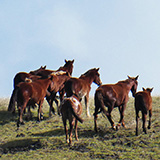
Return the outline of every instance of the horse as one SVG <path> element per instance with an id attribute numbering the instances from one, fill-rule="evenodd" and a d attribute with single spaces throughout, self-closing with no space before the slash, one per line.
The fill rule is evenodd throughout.
<path id="1" fill-rule="evenodd" d="M 80 116 L 82 112 L 82 106 L 77 96 L 75 95 L 70 96 L 72 97 L 64 98 L 61 104 L 60 111 L 61 109 L 62 119 L 63 123 L 66 137 L 66 141 L 70 146 L 72 143 L 72 134 L 74 123 L 75 125 L 75 137 L 78 142 L 78 138 L 77 129 L 78 125 L 77 124 L 79 120 L 82 124 L 83 123 L 83 119 Z M 70 129 L 69 138 L 68 140 L 68 131 L 66 121 L 69 120 Z"/>
<path id="2" fill-rule="evenodd" d="M 152 100 L 151 93 L 153 89 L 154 88 L 146 88 L 148 89 L 143 88 L 142 87 L 143 91 L 137 92 L 135 95 L 135 104 L 136 120 L 136 134 L 138 137 L 138 127 L 139 115 L 139 111 L 143 112 L 142 113 L 143 127 L 142 125 L 143 129 L 143 131 L 146 135 L 147 134 L 146 125 L 147 112 L 149 111 L 149 118 L 148 129 L 152 128 L 151 127 L 151 123 L 152 111 Z"/>
<path id="3" fill-rule="evenodd" d="M 74 94 L 75 94 L 79 97 L 80 101 L 81 101 L 83 97 L 85 98 L 85 102 L 86 112 L 87 116 L 90 117 L 89 107 L 88 105 L 89 97 L 89 93 L 91 89 L 91 86 L 92 82 L 93 82 L 99 86 L 102 84 L 101 79 L 100 81 L 100 76 L 98 72 L 99 70 L 99 68 L 94 68 L 89 70 L 83 74 L 78 78 L 71 78 L 65 83 L 65 87 L 63 88 L 65 88 L 66 96 L 69 97 L 73 95 Z"/>
<path id="4" fill-rule="evenodd" d="M 65 58 L 65 62 L 64 66 L 59 67 L 57 70 L 50 70 L 46 69 L 41 72 L 40 71 L 37 75 L 44 77 L 46 77 L 52 73 L 59 71 L 63 71 L 68 72 L 71 76 L 73 71 L 73 66 L 74 60 L 70 61 L 72 60 L 66 60 Z"/>
<path id="5" fill-rule="evenodd" d="M 58 71 L 56 72 L 55 72 L 51 74 L 49 74 L 53 77 L 52 81 L 53 81 L 52 85 L 49 86 L 48 90 L 47 90 L 49 94 L 46 94 L 46 99 L 50 107 L 49 114 L 49 116 L 51 116 L 51 112 L 52 110 L 53 114 L 55 114 L 55 110 L 53 106 L 53 101 L 55 101 L 57 105 L 57 110 L 59 115 L 58 102 L 55 98 L 56 98 L 56 93 L 61 90 L 64 86 L 64 84 L 69 78 L 70 80 L 70 74 L 67 72 L 62 71 Z"/>
<path id="6" fill-rule="evenodd" d="M 46 70 L 46 69 L 39 73 L 37 74 L 40 76 L 45 77 L 53 73 L 55 73 L 61 71 L 67 72 L 71 75 L 72 75 L 73 69 L 74 58 L 73 60 L 66 60 L 65 58 L 65 62 L 64 66 L 59 67 L 57 70 Z M 61 102 L 64 97 L 65 91 L 64 93 L 64 88 L 62 87 L 61 86 L 59 91 L 58 91 L 60 96 L 60 100 Z M 58 101 L 55 97 L 54 100 L 57 106 L 58 106 Z M 49 96 L 48 99 L 47 97 L 48 101 L 52 101 L 53 100 L 49 100 Z"/>
<path id="7" fill-rule="evenodd" d="M 17 99 L 15 92 L 15 90 L 13 90 L 9 103 L 8 107 L 8 111 L 12 113 L 15 113 L 15 104 L 17 100 L 16 97 Z M 17 85 L 22 82 L 27 82 L 34 81 L 41 78 L 41 76 L 33 75 L 31 75 L 27 74 L 30 75 L 22 78 L 26 78 L 24 80 L 18 83 L 15 87 L 15 89 Z M 24 75 L 26 74 L 22 74 L 20 75 Z"/>
<path id="8" fill-rule="evenodd" d="M 38 69 L 34 71 L 30 71 L 29 73 L 23 72 L 21 72 L 17 73 L 15 77 L 14 78 L 14 88 L 21 82 L 25 82 L 25 79 L 28 78 L 33 80 L 37 79 L 41 77 L 46 78 L 50 75 L 49 74 L 59 71 L 64 71 L 69 72 L 70 76 L 71 75 L 73 70 L 73 66 L 74 60 L 68 60 L 68 62 L 65 58 L 65 62 L 64 66 L 58 67 L 60 68 L 55 71 L 53 70 L 47 70 L 45 65 L 43 68 L 42 66 Z M 16 100 L 14 96 L 12 95 L 15 95 L 13 90 L 10 100 L 9 106 L 8 107 L 8 111 L 12 112 L 10 113 L 15 113 L 15 102 Z M 62 89 L 59 91 L 61 96 L 59 97 L 63 97 L 63 93 L 64 94 Z M 55 97 L 55 101 L 58 106 L 58 102 Z M 48 94 L 50 94 L 49 92 Z"/>
<path id="9" fill-rule="evenodd" d="M 42 117 L 42 106 L 44 99 L 44 98 L 46 95 L 47 90 L 49 86 L 52 82 L 53 77 L 52 76 L 46 79 L 39 79 L 35 81 L 27 82 L 22 82 L 18 84 L 14 90 L 14 94 L 15 92 L 17 96 L 17 104 L 18 108 L 19 118 L 17 122 L 18 129 L 20 124 L 24 124 L 22 117 L 24 109 L 26 108 L 26 106 L 38 104 L 39 108 L 38 109 L 38 121 L 40 121 Z"/>
<path id="10" fill-rule="evenodd" d="M 101 113 L 103 111 L 104 115 L 105 114 L 109 121 L 111 125 L 113 130 L 117 129 L 118 130 L 122 122 L 122 126 L 125 127 L 124 119 L 124 113 L 126 106 L 127 103 L 129 99 L 129 96 L 128 96 L 130 89 L 132 93 L 133 98 L 134 97 L 137 89 L 138 83 L 137 81 L 138 77 L 132 77 L 128 76 L 128 79 L 127 79 L 123 81 L 119 81 L 118 83 L 114 84 L 106 84 L 102 85 L 96 89 L 94 98 L 95 104 L 95 111 L 93 115 L 94 115 L 94 129 L 97 133 L 97 118 L 98 118 L 97 114 Z M 111 113 L 114 107 L 118 107 L 120 114 L 120 119 L 118 124 L 116 128 L 114 122 L 111 117 Z M 105 106 L 108 107 L 108 111 L 106 111 Z"/>
<path id="11" fill-rule="evenodd" d="M 25 72 L 20 72 L 15 75 L 13 82 L 14 88 L 15 88 L 18 83 L 26 81 L 25 80 L 25 78 L 31 78 L 31 76 L 36 75 L 37 75 L 44 70 L 45 70 L 46 66 L 43 67 L 42 65 L 40 68 L 34 71 L 30 71 L 29 73 Z"/>

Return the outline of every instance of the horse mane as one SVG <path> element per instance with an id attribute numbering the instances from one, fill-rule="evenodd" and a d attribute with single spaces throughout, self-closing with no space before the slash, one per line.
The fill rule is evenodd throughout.
<path id="1" fill-rule="evenodd" d="M 91 69 L 87 71 L 83 74 L 80 74 L 82 75 L 78 78 L 86 77 L 84 76 L 89 75 L 87 74 L 96 68 L 92 69 Z"/>
<path id="2" fill-rule="evenodd" d="M 64 75 L 68 72 L 62 71 L 55 71 L 57 72 L 53 72 L 49 75 L 53 75 L 57 76 L 62 75 Z"/>
<path id="3" fill-rule="evenodd" d="M 131 82 L 131 79 L 125 79 L 127 80 L 118 81 L 117 84 L 126 83 L 127 83 L 127 84 Z"/>

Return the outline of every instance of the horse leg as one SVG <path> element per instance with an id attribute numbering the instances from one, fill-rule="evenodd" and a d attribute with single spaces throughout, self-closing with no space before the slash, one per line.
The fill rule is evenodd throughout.
<path id="1" fill-rule="evenodd" d="M 146 120 L 147 114 L 146 114 L 142 112 L 142 116 L 143 124 L 143 131 L 146 135 L 147 134 L 146 125 Z"/>
<path id="2" fill-rule="evenodd" d="M 87 93 L 87 95 L 85 97 L 85 104 L 87 117 L 91 117 L 89 110 L 88 101 L 89 103 L 89 93 Z"/>
<path id="3" fill-rule="evenodd" d="M 75 123 L 75 135 L 77 142 L 79 140 L 78 137 L 77 129 L 78 125 L 78 122 L 76 118 Z"/>
<path id="4" fill-rule="evenodd" d="M 152 128 L 151 127 L 151 120 L 152 114 L 152 110 L 153 109 L 149 110 L 149 118 L 148 129 Z"/>
<path id="5" fill-rule="evenodd" d="M 17 122 L 17 127 L 19 127 L 19 123 L 20 124 L 24 125 L 23 118 L 22 118 L 24 110 L 26 107 L 27 103 L 26 101 L 23 105 L 23 106 L 18 105 L 18 108 L 19 118 Z"/>
<path id="6" fill-rule="evenodd" d="M 93 114 L 94 116 L 94 128 L 95 132 L 98 132 L 97 127 L 97 122 L 98 114 L 97 116 L 99 108 L 96 104 L 95 106 L 95 113 Z"/>
<path id="7" fill-rule="evenodd" d="M 72 133 L 74 124 L 74 120 L 72 119 L 73 120 L 69 120 L 70 127 L 69 140 L 69 147 L 72 143 Z"/>
<path id="8" fill-rule="evenodd" d="M 109 120 L 113 130 L 116 130 L 116 126 L 115 126 L 114 122 L 111 117 L 111 113 L 113 109 L 113 107 L 108 107 L 108 112 L 106 116 L 107 116 L 108 120 Z"/>
<path id="9" fill-rule="evenodd" d="M 43 118 L 42 107 L 43 101 L 42 99 L 39 103 L 38 114 L 38 121 L 42 120 Z"/>
<path id="10" fill-rule="evenodd" d="M 125 129 L 126 127 L 124 121 L 124 111 L 126 107 L 126 105 L 121 106 L 117 107 L 119 108 L 120 115 L 120 119 L 118 124 L 116 128 L 118 131 L 121 125 L 122 122 L 122 125 Z"/>
<path id="11" fill-rule="evenodd" d="M 55 110 L 53 106 L 51 105 L 53 105 L 53 101 L 51 97 L 52 97 L 52 93 L 50 96 L 46 96 L 46 99 L 50 107 L 49 110 L 49 117 L 51 117 L 51 111 L 54 115 L 55 114 Z"/>
<path id="12" fill-rule="evenodd" d="M 140 111 L 136 110 L 136 136 L 138 136 L 138 126 L 139 116 L 139 112 Z"/>
<path id="13" fill-rule="evenodd" d="M 68 132 L 68 131 L 66 123 L 66 118 L 62 117 L 64 128 L 66 137 L 66 141 L 69 145 Z"/>

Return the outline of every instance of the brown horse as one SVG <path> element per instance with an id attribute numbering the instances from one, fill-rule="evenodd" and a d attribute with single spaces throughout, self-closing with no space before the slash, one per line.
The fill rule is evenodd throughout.
<path id="1" fill-rule="evenodd" d="M 59 71 L 63 71 L 68 72 L 71 76 L 73 71 L 73 66 L 74 60 L 70 61 L 72 60 L 68 60 L 68 62 L 65 58 L 65 62 L 64 66 L 59 67 L 59 69 L 55 70 L 50 70 L 46 69 L 36 75 L 39 75 L 43 77 L 46 77 L 52 73 Z"/>
<path id="2" fill-rule="evenodd" d="M 39 79 L 35 81 L 27 82 L 22 82 L 18 84 L 14 90 L 15 90 L 15 94 L 17 91 L 17 103 L 19 114 L 19 118 L 17 123 L 17 127 L 19 127 L 19 124 L 24 124 L 22 117 L 24 109 L 25 109 L 28 104 L 28 106 L 31 105 L 38 104 L 39 108 L 38 109 L 38 120 L 40 121 L 42 114 L 42 106 L 44 99 L 44 98 L 46 95 L 47 90 L 49 86 L 52 82 L 52 77 L 53 79 L 52 75 L 50 78 L 44 79 Z"/>
<path id="3" fill-rule="evenodd" d="M 50 108 L 49 112 L 49 116 L 51 116 L 51 112 L 52 110 L 53 114 L 55 114 L 55 110 L 53 106 L 53 101 L 55 101 L 57 105 L 57 111 L 59 111 L 58 106 L 58 101 L 54 98 L 56 98 L 56 93 L 62 89 L 63 87 L 64 89 L 64 84 L 69 78 L 70 80 L 70 74 L 67 72 L 62 71 L 59 71 L 55 72 L 49 75 L 52 75 L 53 79 L 52 81 L 53 81 L 52 85 L 49 86 L 48 91 L 49 94 L 46 95 L 46 99 L 49 104 Z"/>
<path id="4" fill-rule="evenodd" d="M 98 69 L 94 68 L 95 69 L 91 69 L 87 71 L 87 72 L 83 74 L 78 78 L 72 78 L 68 80 L 65 84 L 65 88 L 66 96 L 69 97 L 73 95 L 74 94 L 78 96 L 80 100 L 81 101 L 84 96 L 85 98 L 85 103 L 87 115 L 89 118 L 90 116 L 88 103 L 89 99 L 89 93 L 91 89 L 91 86 L 92 82 L 96 83 L 98 86 L 102 84 L 100 78 L 100 76 L 98 72 L 99 68 Z"/>
<path id="5" fill-rule="evenodd" d="M 151 93 L 153 89 L 154 88 L 146 88 L 148 89 L 143 88 L 142 87 L 143 91 L 137 92 L 135 96 L 135 103 L 136 119 L 136 134 L 138 137 L 138 125 L 139 115 L 139 111 L 143 112 L 142 113 L 143 127 L 143 131 L 146 135 L 147 132 L 146 127 L 146 123 L 147 113 L 149 110 L 149 118 L 148 129 L 152 128 L 151 127 L 151 123 L 152 111 L 152 100 Z"/>
<path id="6" fill-rule="evenodd" d="M 37 75 L 39 75 L 43 77 L 45 77 L 53 73 L 60 71 L 68 72 L 71 76 L 72 75 L 73 69 L 74 58 L 73 60 L 66 60 L 65 58 L 65 62 L 64 66 L 59 67 L 59 69 L 55 70 L 44 70 Z M 62 87 L 61 86 L 59 92 L 58 90 L 60 97 L 61 102 L 64 97 L 64 88 Z M 54 100 L 57 106 L 58 106 L 58 101 L 55 97 Z M 52 99 L 48 99 L 51 97 L 49 97 L 48 96 L 47 101 L 52 101 Z M 50 102 L 49 104 L 51 104 Z"/>
<path id="7" fill-rule="evenodd" d="M 134 98 L 136 91 L 138 83 L 137 81 L 138 77 L 138 76 L 134 78 L 134 77 L 132 78 L 128 76 L 128 79 L 123 81 L 119 81 L 119 82 L 115 84 L 110 84 L 102 85 L 96 89 L 94 100 L 95 98 L 95 111 L 94 116 L 95 130 L 97 133 L 97 114 L 99 114 L 102 110 L 107 117 L 110 122 L 113 129 L 116 129 L 114 122 L 111 117 L 111 113 L 114 107 L 118 107 L 119 108 L 120 116 L 119 124 L 117 126 L 117 130 L 118 130 L 122 122 L 122 126 L 125 127 L 124 118 L 123 120 L 124 115 L 124 111 L 126 107 L 126 105 L 129 99 L 129 96 L 128 96 L 130 89 Z M 105 106 L 108 107 L 108 111 L 106 111 Z"/>
<path id="8" fill-rule="evenodd" d="M 78 98 L 76 97 L 78 96 L 73 95 L 72 96 L 68 98 L 64 98 L 61 104 L 61 109 L 59 110 L 61 110 L 63 125 L 64 123 L 64 128 L 66 136 L 66 141 L 70 146 L 72 142 L 72 134 L 74 123 L 75 125 L 75 136 L 77 141 L 78 139 L 77 129 L 78 125 L 77 124 L 79 120 L 82 124 L 83 120 L 80 116 L 82 112 L 82 106 Z M 69 138 L 68 140 L 68 131 L 66 121 L 69 120 L 70 129 Z"/>
<path id="9" fill-rule="evenodd" d="M 29 73 L 24 72 L 20 72 L 16 74 L 13 81 L 14 83 L 14 88 L 15 88 L 17 84 L 21 82 L 25 82 L 26 77 L 27 78 L 31 78 L 31 76 L 36 75 L 37 75 L 44 70 L 45 70 L 46 66 L 42 67 L 42 65 L 40 68 L 34 71 L 30 71 Z"/>

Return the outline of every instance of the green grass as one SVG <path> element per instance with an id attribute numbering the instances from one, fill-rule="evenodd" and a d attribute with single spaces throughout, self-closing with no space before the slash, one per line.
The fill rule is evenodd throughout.
<path id="1" fill-rule="evenodd" d="M 84 107 L 82 116 L 85 120 L 83 124 L 78 123 L 78 129 L 79 141 L 76 141 L 73 136 L 73 143 L 71 147 L 69 147 L 65 140 L 64 130 L 61 118 L 57 115 L 53 116 L 49 119 L 48 114 L 49 108 L 47 103 L 45 102 L 43 107 L 44 115 L 45 119 L 38 124 L 36 120 L 37 114 L 37 109 L 32 110 L 33 114 L 33 120 L 26 121 L 24 115 L 23 117 L 25 124 L 17 131 L 16 123 L 17 121 L 18 115 L 13 115 L 7 111 L 9 99 L 0 99 L 0 158 L 4 160 L 13 159 L 33 159 L 37 160 L 44 159 L 52 159 L 56 160 L 61 159 L 71 160 L 76 159 L 83 159 L 87 160 L 92 159 L 137 159 L 144 160 L 156 159 L 154 160 L 160 159 L 160 97 L 153 97 L 153 105 L 152 128 L 148 130 L 148 134 L 142 133 L 142 122 L 140 122 L 139 127 L 139 136 L 135 136 L 135 123 L 134 100 L 133 98 L 130 98 L 126 108 L 125 115 L 124 119 L 126 124 L 126 129 L 122 127 L 117 131 L 112 130 L 107 118 L 100 114 L 97 121 L 98 123 L 98 128 L 99 132 L 97 133 L 94 132 L 94 125 L 93 116 L 89 120 L 86 116 Z M 116 124 L 119 119 L 119 113 L 117 108 L 115 108 L 112 113 L 112 116 Z M 90 100 L 90 111 L 92 115 L 94 111 L 94 102 L 92 98 Z"/>

